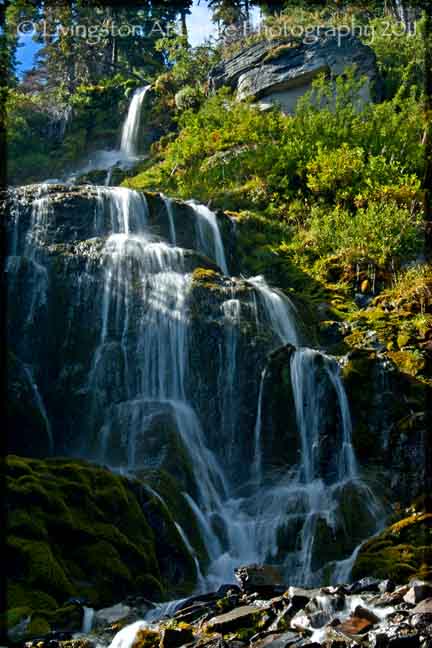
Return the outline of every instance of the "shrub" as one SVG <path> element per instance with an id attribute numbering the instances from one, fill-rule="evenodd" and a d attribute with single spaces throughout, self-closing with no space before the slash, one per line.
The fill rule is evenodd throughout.
<path id="1" fill-rule="evenodd" d="M 355 214 L 343 208 L 338 207 L 328 210 L 317 207 L 313 207 L 310 225 L 310 236 L 318 252 L 322 256 L 341 252 L 350 257 L 368 257 L 380 264 L 385 264 L 395 257 L 411 258 L 421 251 L 422 238 L 419 233 L 420 217 L 412 214 L 408 209 L 399 206 L 393 202 L 386 203 L 372 203 L 366 208 L 358 209 Z"/>

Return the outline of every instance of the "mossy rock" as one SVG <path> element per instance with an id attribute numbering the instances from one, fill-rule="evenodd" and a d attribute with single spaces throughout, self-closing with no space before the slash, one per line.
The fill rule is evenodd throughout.
<path id="1" fill-rule="evenodd" d="M 428 579 L 432 577 L 432 513 L 415 513 L 402 519 L 388 527 L 378 536 L 365 543 L 361 549 L 353 568 L 352 575 L 354 579 L 370 576 L 381 578 L 390 578 L 397 583 L 405 583 L 413 578 Z"/>
<path id="2" fill-rule="evenodd" d="M 189 593 L 195 585 L 196 571 L 190 552 L 180 541 L 173 519 L 158 500 L 138 480 L 129 480 L 102 468 L 83 461 L 60 459 L 40 460 L 9 456 L 6 462 L 9 534 L 7 540 L 8 603 L 11 617 L 15 620 L 20 609 L 31 612 L 31 633 L 41 634 L 52 629 L 78 631 L 81 626 L 82 608 L 66 603 L 73 597 L 85 598 L 92 607 L 105 607 L 128 595 L 141 595 L 151 599 L 162 599 L 166 586 L 171 585 L 176 592 Z M 167 553 L 174 555 L 177 568 L 174 575 L 163 557 Z"/>
<path id="3" fill-rule="evenodd" d="M 221 275 L 217 272 L 213 270 L 204 268 L 196 268 L 192 275 L 192 280 L 193 284 L 197 285 L 197 284 L 201 287 L 211 289 L 209 290 L 214 290 L 218 288 L 222 280 Z"/>
<path id="4" fill-rule="evenodd" d="M 138 631 L 135 638 L 131 648 L 158 648 L 160 640 L 160 636 L 158 632 L 145 628 Z"/>
<path id="5" fill-rule="evenodd" d="M 389 356 L 402 372 L 415 377 L 422 373 L 423 369 L 425 368 L 426 362 L 423 356 L 418 352 L 405 350 L 403 351 L 393 351 L 389 352 Z M 400 335 L 397 339 L 399 344 Z"/>

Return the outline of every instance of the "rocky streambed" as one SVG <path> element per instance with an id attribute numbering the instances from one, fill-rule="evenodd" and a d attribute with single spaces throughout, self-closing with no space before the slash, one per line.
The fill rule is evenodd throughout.
<path id="1" fill-rule="evenodd" d="M 252 565 L 235 570 L 238 584 L 221 586 L 216 592 L 201 594 L 167 604 L 154 605 L 149 601 L 135 597 L 111 607 L 96 611 L 85 609 L 84 624 L 85 633 L 53 633 L 26 643 L 26 648 L 142 648 L 179 648 L 183 646 L 194 647 L 242 648 L 248 646 L 255 648 L 287 648 L 291 647 L 302 648 L 339 648 L 361 646 L 375 648 L 429 648 L 432 644 L 432 582 L 417 580 L 399 586 L 389 579 L 383 580 L 367 577 L 348 585 L 339 585 L 317 588 L 301 588 L 278 583 L 278 572 L 274 567 Z"/>

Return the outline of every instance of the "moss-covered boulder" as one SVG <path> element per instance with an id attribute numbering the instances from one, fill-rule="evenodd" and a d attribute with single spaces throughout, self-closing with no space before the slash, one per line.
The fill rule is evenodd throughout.
<path id="1" fill-rule="evenodd" d="M 432 578 L 432 513 L 428 512 L 415 513 L 411 511 L 410 515 L 389 526 L 379 535 L 366 542 L 362 547 L 355 562 L 352 573 L 353 578 L 357 579 L 367 576 L 373 576 L 379 578 L 389 578 L 398 583 L 405 583 L 414 578 L 427 579 Z"/>
<path id="2" fill-rule="evenodd" d="M 40 460 L 11 456 L 6 461 L 8 522 L 7 559 L 9 625 L 17 625 L 22 618 L 31 617 L 28 634 L 43 634 L 42 630 L 32 628 L 36 621 L 46 629 L 80 629 L 81 609 L 69 608 L 71 599 L 79 597 L 95 608 L 109 605 L 130 594 L 139 594 L 151 599 L 160 599 L 169 585 L 179 592 L 188 592 L 193 588 L 196 578 L 195 564 L 170 515 L 159 499 L 137 480 L 130 480 L 83 461 L 59 459 Z"/>

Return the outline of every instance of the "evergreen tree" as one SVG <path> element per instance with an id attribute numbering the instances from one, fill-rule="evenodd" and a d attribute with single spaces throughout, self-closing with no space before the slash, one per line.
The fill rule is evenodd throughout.
<path id="1" fill-rule="evenodd" d="M 249 9 L 249 3 L 242 0 L 209 0 L 208 4 L 213 13 L 212 20 L 217 23 L 220 37 L 223 37 L 225 41 L 234 40 L 243 30 L 244 23 L 248 19 Z"/>

